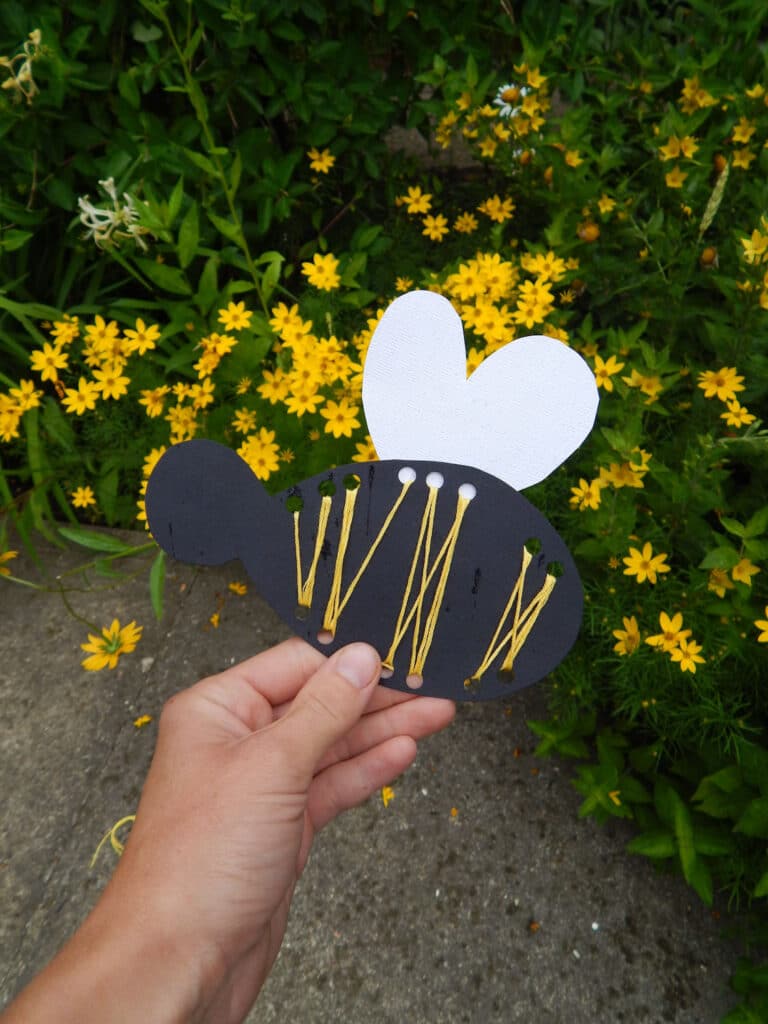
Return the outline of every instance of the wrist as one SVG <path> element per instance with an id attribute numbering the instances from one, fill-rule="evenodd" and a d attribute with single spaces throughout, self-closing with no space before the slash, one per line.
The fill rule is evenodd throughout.
<path id="1" fill-rule="evenodd" d="M 191 1024 L 205 1019 L 205 1009 L 224 977 L 224 966 L 215 954 L 196 947 L 194 936 L 180 934 L 173 928 L 163 927 L 154 907 L 135 900 L 128 907 L 123 897 L 111 884 L 96 907 L 66 946 L 11 1006 L 1 1024 L 37 1024 L 55 1019 L 60 1024 L 135 1024 Z"/>

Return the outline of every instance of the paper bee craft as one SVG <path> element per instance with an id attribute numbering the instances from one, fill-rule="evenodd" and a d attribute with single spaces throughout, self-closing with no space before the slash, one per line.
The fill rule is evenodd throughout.
<path id="1" fill-rule="evenodd" d="M 542 336 L 518 339 L 493 353 L 467 378 L 463 325 L 448 300 L 429 292 L 412 292 L 392 302 L 371 339 L 364 370 L 363 403 L 370 433 L 381 461 L 336 467 L 272 497 L 237 453 L 212 441 L 194 440 L 171 447 L 160 460 L 147 484 L 146 507 L 150 530 L 160 546 L 176 559 L 210 566 L 239 558 L 259 591 L 295 632 L 327 654 L 356 639 L 374 644 L 383 660 L 382 682 L 397 689 L 462 700 L 490 700 L 540 680 L 564 658 L 577 637 L 584 601 L 575 563 L 555 529 L 518 491 L 546 477 L 583 441 L 593 425 L 598 399 L 594 376 L 580 355 L 558 341 Z"/>

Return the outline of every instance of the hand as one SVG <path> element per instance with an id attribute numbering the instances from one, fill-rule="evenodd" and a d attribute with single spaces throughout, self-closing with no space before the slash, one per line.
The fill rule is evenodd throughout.
<path id="1" fill-rule="evenodd" d="M 357 805 L 404 770 L 415 759 L 417 739 L 447 726 L 455 711 L 450 702 L 401 694 L 377 687 L 381 662 L 372 647 L 351 644 L 328 659 L 300 640 L 291 640 L 219 675 L 206 679 L 170 700 L 161 715 L 157 748 L 125 851 L 99 905 L 72 942 L 32 987 L 43 985 L 49 972 L 68 983 L 68 997 L 77 987 L 67 973 L 90 963 L 94 980 L 83 989 L 89 1014 L 71 1019 L 240 1022 L 245 1018 L 271 967 L 283 938 L 294 885 L 305 867 L 315 833 L 344 810 Z M 134 994 L 132 1006 L 119 1005 L 123 975 L 129 975 Z M 108 993 L 118 1013 L 112 1017 L 93 991 Z"/>

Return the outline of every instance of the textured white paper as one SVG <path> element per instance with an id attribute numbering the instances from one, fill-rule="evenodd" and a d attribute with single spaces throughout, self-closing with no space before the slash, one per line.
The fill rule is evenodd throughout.
<path id="1" fill-rule="evenodd" d="M 364 366 L 363 405 L 371 437 L 380 459 L 431 460 L 471 466 L 491 473 L 519 491 L 545 478 L 581 444 L 593 426 L 598 404 L 598 393 L 593 372 L 579 354 L 561 342 L 543 335 L 517 339 L 490 355 L 468 379 L 462 322 L 448 300 L 432 292 L 416 291 L 399 297 L 387 309 L 372 338 Z"/>

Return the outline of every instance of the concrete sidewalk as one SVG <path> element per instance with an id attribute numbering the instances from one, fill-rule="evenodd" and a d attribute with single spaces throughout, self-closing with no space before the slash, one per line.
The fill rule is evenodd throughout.
<path id="1" fill-rule="evenodd" d="M 543 689 L 536 686 L 505 702 L 461 706 L 451 729 L 423 743 L 415 766 L 395 784 L 395 798 L 386 809 L 377 797 L 328 828 L 320 838 L 296 894 L 288 935 L 278 961 L 249 1021 L 377 1024 L 535 1021 L 539 1024 L 714 1024 L 736 1002 L 726 983 L 738 955 L 711 914 L 680 879 L 657 877 L 649 863 L 623 851 L 632 831 L 619 821 L 603 827 L 576 817 L 580 798 L 570 783 L 571 764 L 532 757 L 535 740 L 524 722 L 546 715 Z M 107 845 L 93 871 L 89 859 L 106 829 L 135 808 L 150 758 L 162 703 L 178 689 L 281 640 L 289 634 L 253 591 L 239 598 L 227 590 L 228 581 L 244 578 L 239 565 L 201 572 L 179 565 L 169 571 L 166 614 L 160 625 L 153 619 L 147 587 L 147 562 L 136 577 L 113 589 L 69 594 L 75 611 L 100 624 L 134 619 L 145 627 L 140 645 L 111 672 L 87 673 L 79 667 L 88 628 L 68 614 L 60 598 L 0 581 L 3 629 L 0 644 L 0 1006 L 46 962 L 87 913 L 108 877 L 115 857 Z M 88 557 L 83 551 L 55 552 L 44 548 L 47 567 L 60 573 Z M 145 712 L 156 719 L 138 730 L 132 720 Z M 17 559 L 21 576 L 36 573 L 28 559 Z M 212 629 L 208 618 L 219 609 L 220 627 Z"/>

